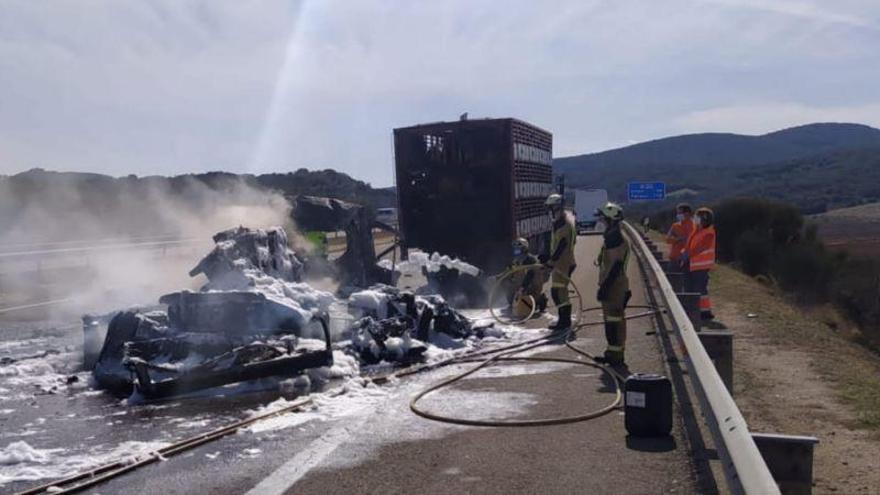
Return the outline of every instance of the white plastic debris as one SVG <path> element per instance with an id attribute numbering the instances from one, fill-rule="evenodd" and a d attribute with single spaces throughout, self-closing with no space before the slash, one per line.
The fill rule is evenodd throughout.
<path id="1" fill-rule="evenodd" d="M 413 274 L 418 273 L 424 268 L 430 273 L 438 272 L 443 267 L 456 270 L 460 272 L 473 276 L 477 276 L 481 273 L 478 268 L 459 259 L 437 253 L 429 254 L 416 250 L 410 252 L 408 260 L 399 262 L 396 266 L 398 271 L 405 274 L 409 273 Z M 379 264 L 380 267 L 388 269 L 392 268 L 391 262 L 387 260 L 382 260 Z"/>

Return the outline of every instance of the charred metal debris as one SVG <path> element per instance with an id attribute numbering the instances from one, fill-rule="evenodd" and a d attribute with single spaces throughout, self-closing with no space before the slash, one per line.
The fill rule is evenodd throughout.
<path id="1" fill-rule="evenodd" d="M 437 295 L 417 295 L 385 285 L 352 294 L 346 302 L 302 282 L 303 263 L 289 247 L 283 228 L 263 230 L 240 227 L 215 234 L 215 247 L 190 273 L 191 277 L 203 273 L 209 280 L 197 293 L 186 290 L 163 295 L 156 310 L 123 310 L 110 318 L 103 339 L 94 335 L 100 325 L 98 318 L 84 317 L 87 342 L 102 342 L 92 371 L 99 386 L 124 397 L 136 392 L 148 399 L 157 399 L 261 378 L 298 376 L 309 370 L 333 366 L 335 352 L 349 353 L 366 365 L 382 362 L 409 363 L 423 359 L 430 341 L 481 337 L 487 327 L 475 325 Z M 354 321 L 332 337 L 329 313 L 332 305 L 340 306 L 347 302 Z"/>

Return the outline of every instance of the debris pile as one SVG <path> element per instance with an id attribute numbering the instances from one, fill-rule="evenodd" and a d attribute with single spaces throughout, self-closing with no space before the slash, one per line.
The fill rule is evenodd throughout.
<path id="1" fill-rule="evenodd" d="M 341 230 L 345 231 L 346 248 L 343 254 L 331 264 L 342 287 L 366 287 L 378 283 L 389 283 L 393 280 L 391 272 L 376 264 L 376 251 L 373 233 L 374 228 L 387 230 L 388 226 L 376 221 L 374 214 L 364 206 L 331 198 L 307 196 L 298 196 L 293 213 L 295 220 L 299 226 L 307 230 L 336 231 Z"/>
<path id="2" fill-rule="evenodd" d="M 451 308 L 442 297 L 437 295 L 423 296 L 388 286 L 378 285 L 368 290 L 357 292 L 349 296 L 349 309 L 354 313 L 362 316 L 351 329 L 351 342 L 363 362 L 373 364 L 383 361 L 405 363 L 420 360 L 427 348 L 426 343 L 438 341 L 440 336 L 453 339 L 480 338 L 492 324 L 475 324 L 460 313 Z"/>
<path id="3" fill-rule="evenodd" d="M 440 271 L 444 268 L 454 270 L 458 270 L 460 273 L 476 277 L 480 275 L 480 269 L 461 260 L 437 253 L 429 254 L 414 249 L 409 255 L 409 259 L 398 263 L 395 267 L 402 273 L 418 273 L 424 271 L 428 273 L 435 273 Z M 381 260 L 379 265 L 387 269 L 391 269 L 392 265 L 389 260 Z"/>
<path id="4" fill-rule="evenodd" d="M 204 274 L 209 280 L 198 292 L 185 290 L 164 295 L 159 299 L 162 309 L 121 311 L 108 322 L 107 333 L 93 372 L 99 385 L 123 397 L 136 391 L 148 398 L 158 398 L 267 377 L 278 377 L 294 385 L 305 372 L 320 380 L 338 375 L 358 373 L 362 364 L 394 363 L 405 364 L 429 358 L 429 353 L 475 345 L 475 340 L 484 336 L 492 325 L 476 324 L 452 308 L 444 297 L 434 294 L 416 294 L 383 284 L 353 293 L 344 302 L 301 281 L 303 265 L 288 245 L 283 229 L 255 230 L 241 227 L 214 235 L 215 247 L 189 274 Z M 403 270 L 424 270 L 433 274 L 454 273 L 465 278 L 479 273 L 477 269 L 460 261 L 437 255 L 412 257 Z M 345 304 L 355 319 L 332 343 L 329 327 L 329 309 Z"/>
<path id="5" fill-rule="evenodd" d="M 193 277 L 203 273 L 210 281 L 202 290 L 241 290 L 258 285 L 263 278 L 268 277 L 288 282 L 299 282 L 302 278 L 303 264 L 288 246 L 288 239 L 284 230 L 278 227 L 266 230 L 239 227 L 215 234 L 213 238 L 215 245 L 213 251 L 206 256 L 188 274 Z"/>
<path id="6" fill-rule="evenodd" d="M 426 279 L 428 284 L 421 292 L 427 294 L 439 294 L 456 306 L 465 307 L 484 307 L 487 303 L 488 291 L 480 277 L 481 273 L 480 269 L 464 261 L 437 253 L 429 254 L 414 249 L 409 255 L 409 259 L 394 265 L 388 260 L 379 261 L 378 266 L 387 270 L 394 269 L 401 274 L 407 274 L 411 275 L 421 273 Z"/>
<path id="7" fill-rule="evenodd" d="M 167 306 L 167 311 L 138 312 L 124 310 L 110 321 L 106 337 L 94 370 L 94 376 L 100 385 L 120 395 L 130 394 L 135 388 L 148 398 L 161 397 L 267 376 L 294 375 L 307 369 L 332 364 L 332 354 L 326 312 L 335 297 L 300 282 L 302 265 L 287 244 L 287 238 L 283 229 L 256 230 L 240 227 L 215 234 L 215 248 L 189 273 L 194 276 L 203 273 L 210 280 L 199 292 L 181 291 L 162 296 L 159 302 Z M 315 333 L 315 326 L 319 335 L 323 334 L 323 343 L 300 337 Z"/>

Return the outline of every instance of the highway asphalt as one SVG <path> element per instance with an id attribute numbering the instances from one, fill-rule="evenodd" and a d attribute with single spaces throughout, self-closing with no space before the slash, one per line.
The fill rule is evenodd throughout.
<path id="1" fill-rule="evenodd" d="M 293 414 L 136 471 L 95 488 L 91 493 L 295 493 L 299 494 L 356 493 L 697 493 L 696 480 L 679 419 L 675 421 L 672 437 L 662 439 L 628 439 L 620 410 L 594 420 L 563 426 L 515 428 L 464 427 L 435 422 L 414 415 L 407 406 L 411 397 L 425 386 L 474 365 L 462 364 L 404 379 L 380 389 L 354 390 L 305 414 Z M 597 369 L 565 364 L 511 363 L 489 368 L 451 388 L 429 397 L 424 404 L 433 411 L 479 419 L 525 419 L 577 414 L 601 408 L 614 399 L 612 382 Z M 651 318 L 630 321 L 627 359 L 631 371 L 665 373 L 664 365 Z M 580 237 L 577 247 L 578 270 L 573 275 L 587 306 L 595 305 L 596 269 L 592 263 L 598 253 L 601 237 Z M 574 344 L 595 355 L 602 352 L 605 337 L 601 325 L 583 330 Z M 165 421 L 153 420 L 137 414 L 138 440 L 146 439 L 151 429 L 159 439 L 170 440 Z M 628 270 L 634 295 L 633 304 L 645 304 L 645 289 L 634 257 Z M 559 345 L 541 350 L 545 355 L 577 357 Z M 259 404 L 242 401 L 235 405 L 233 416 Z M 95 431 L 64 431 L 64 437 L 91 436 Z M 26 487 L 26 482 L 0 488 L 0 494 Z M 600 320 L 599 311 L 585 315 L 586 320 Z M 162 414 L 185 419 L 187 412 L 170 414 L 164 409 Z M 531 326 L 546 326 L 548 319 L 534 321 Z M 202 418 L 194 407 L 191 419 L 195 422 Z M 135 426 L 135 421 L 126 421 L 118 427 Z M 224 423 L 211 419 L 210 428 Z M 178 428 L 172 437 L 178 438 L 183 434 Z"/>

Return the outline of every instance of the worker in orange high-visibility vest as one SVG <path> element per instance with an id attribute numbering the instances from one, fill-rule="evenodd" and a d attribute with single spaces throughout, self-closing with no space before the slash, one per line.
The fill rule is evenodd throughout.
<path id="1" fill-rule="evenodd" d="M 713 320 L 712 305 L 708 291 L 709 273 L 715 266 L 716 236 L 714 225 L 714 214 L 712 210 L 703 206 L 695 212 L 695 225 L 696 229 L 690 237 L 682 256 L 682 264 L 687 266 L 688 270 L 685 277 L 687 292 L 700 293 L 700 305 L 701 319 L 705 321 Z"/>
<path id="2" fill-rule="evenodd" d="M 669 258 L 674 266 L 680 264 L 680 260 L 689 239 L 694 230 L 693 209 L 689 204 L 683 203 L 676 206 L 676 222 L 672 225 L 667 233 L 665 240 L 669 246 Z"/>

